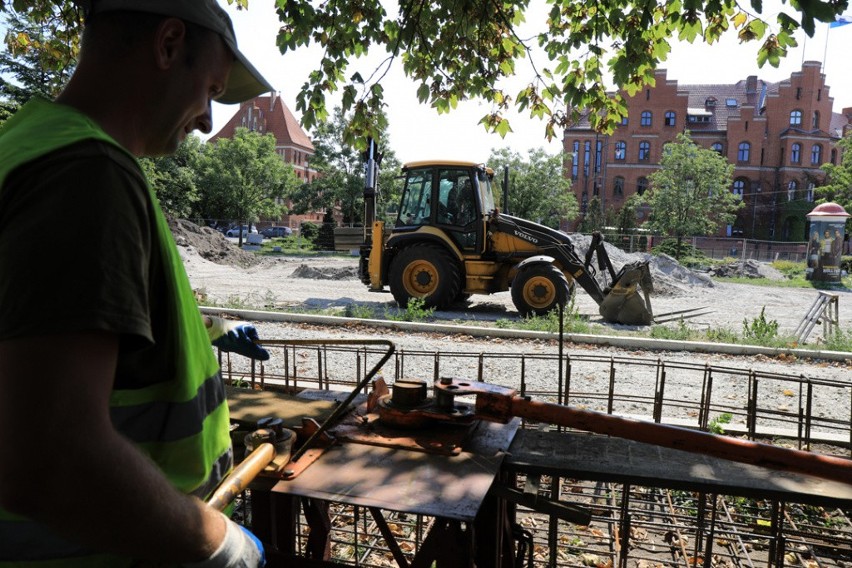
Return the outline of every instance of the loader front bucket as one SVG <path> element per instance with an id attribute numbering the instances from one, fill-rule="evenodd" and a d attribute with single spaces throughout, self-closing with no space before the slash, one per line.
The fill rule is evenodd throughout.
<path id="1" fill-rule="evenodd" d="M 648 262 L 635 262 L 625 265 L 617 274 L 611 287 L 605 294 L 599 308 L 600 314 L 606 321 L 628 325 L 650 325 L 654 319 L 649 295 L 653 290 L 653 284 L 649 269 Z"/>

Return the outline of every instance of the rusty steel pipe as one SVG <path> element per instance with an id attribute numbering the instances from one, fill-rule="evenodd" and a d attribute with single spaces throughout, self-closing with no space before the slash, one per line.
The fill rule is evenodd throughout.
<path id="1" fill-rule="evenodd" d="M 220 511 L 224 510 L 241 492 L 245 490 L 254 478 L 275 458 L 276 452 L 272 443 L 262 443 L 233 470 L 220 484 L 214 492 L 207 500 L 208 505 Z"/>
<path id="2" fill-rule="evenodd" d="M 510 416 L 617 437 L 688 452 L 696 453 L 758 466 L 810 475 L 852 485 L 852 460 L 739 439 L 685 428 L 614 416 L 603 413 L 536 401 L 521 397 L 478 393 L 476 414 L 494 419 Z"/>

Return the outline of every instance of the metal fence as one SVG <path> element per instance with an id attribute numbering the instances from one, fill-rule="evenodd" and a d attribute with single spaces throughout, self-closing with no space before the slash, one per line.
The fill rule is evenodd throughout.
<path id="1" fill-rule="evenodd" d="M 648 357 L 617 357 L 570 353 L 563 355 L 561 376 L 557 354 L 442 352 L 399 350 L 383 369 L 385 377 L 435 379 L 446 373 L 487 382 L 500 371 L 514 378 L 503 382 L 532 398 L 711 431 L 722 424 L 727 432 L 748 437 L 782 439 L 796 447 L 852 456 L 852 383 L 848 379 L 826 380 L 799 374 L 780 374 L 722 365 L 699 365 Z M 578 526 L 519 506 L 515 531 L 521 553 L 516 565 L 532 568 L 556 567 L 639 568 L 676 567 L 781 567 L 787 564 L 812 568 L 848 567 L 852 559 L 852 510 L 762 499 L 556 477 L 541 480 L 541 496 L 589 507 L 593 518 L 588 526 Z M 250 382 L 257 388 L 270 385 L 337 390 L 351 389 L 382 355 L 372 348 L 278 345 L 275 359 L 282 362 L 275 368 L 220 354 L 226 378 Z M 434 519 L 391 511 L 385 516 L 399 546 L 392 554 L 367 508 L 337 505 L 331 507 L 332 560 L 342 564 L 373 567 L 395 566 L 394 553 L 412 559 Z M 298 548 L 304 552 L 307 539 L 306 520 L 301 520 Z M 522 475 L 515 482 L 520 491 L 526 482 Z"/>
<path id="2" fill-rule="evenodd" d="M 708 257 L 715 259 L 734 258 L 742 260 L 750 259 L 769 262 L 779 260 L 785 260 L 804 263 L 807 249 L 807 242 L 785 242 L 738 238 L 714 237 L 685 237 L 684 242 L 694 247 Z M 650 252 L 652 248 L 664 242 L 667 238 L 663 236 L 631 233 L 623 234 L 607 232 L 605 236 L 607 242 L 627 252 Z"/>
<path id="3" fill-rule="evenodd" d="M 750 259 L 764 261 L 787 260 L 797 262 L 804 262 L 806 256 L 807 242 L 786 242 L 724 237 L 686 237 L 685 241 L 712 259 L 734 258 L 743 260 Z M 292 223 L 292 237 L 295 248 L 303 250 L 318 250 L 346 252 L 358 247 L 361 241 L 362 226 L 355 224 L 340 225 L 335 223 L 309 222 Z M 621 233 L 614 231 L 602 231 L 607 242 L 629 253 L 650 252 L 652 248 L 662 243 L 668 238 L 643 231 Z M 227 220 L 215 219 L 195 219 L 196 224 L 210 227 L 223 232 L 234 224 Z M 258 230 L 262 231 L 269 223 L 257 224 Z M 849 243 L 846 242 L 844 254 L 849 254 Z"/>

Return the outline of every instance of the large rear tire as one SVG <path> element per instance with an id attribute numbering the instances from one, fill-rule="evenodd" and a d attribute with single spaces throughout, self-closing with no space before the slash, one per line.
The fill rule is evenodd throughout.
<path id="1" fill-rule="evenodd" d="M 419 243 L 405 248 L 397 254 L 390 265 L 390 289 L 399 306 L 405 308 L 411 298 L 423 298 L 425 307 L 441 310 L 448 308 L 461 292 L 461 270 L 456 262 L 445 249 L 437 245 L 426 243 Z"/>
<path id="2" fill-rule="evenodd" d="M 550 264 L 536 264 L 523 270 L 513 279 L 511 291 L 513 303 L 523 317 L 534 315 L 542 316 L 557 308 L 560 303 L 565 304 L 569 301 L 573 292 L 573 287 L 567 280 L 564 274 L 556 267 Z"/>

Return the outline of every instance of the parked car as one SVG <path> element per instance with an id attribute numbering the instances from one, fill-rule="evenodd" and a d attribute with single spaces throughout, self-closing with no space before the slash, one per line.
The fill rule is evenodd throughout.
<path id="1" fill-rule="evenodd" d="M 292 230 L 290 227 L 282 226 L 274 226 L 263 229 L 261 232 L 263 236 L 268 238 L 283 237 L 287 237 L 292 235 Z"/>
<path id="2" fill-rule="evenodd" d="M 241 225 L 230 228 L 226 231 L 225 235 L 228 237 L 238 237 L 242 234 L 243 239 L 246 239 L 249 233 L 258 234 L 256 227 L 252 226 Z"/>

